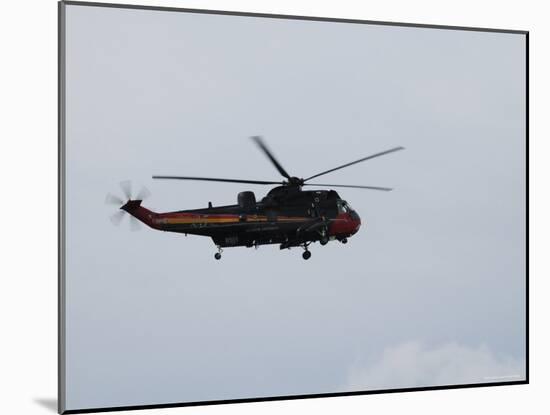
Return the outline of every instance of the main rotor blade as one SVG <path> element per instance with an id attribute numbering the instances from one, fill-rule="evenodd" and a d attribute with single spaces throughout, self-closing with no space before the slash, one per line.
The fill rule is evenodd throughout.
<path id="1" fill-rule="evenodd" d="M 208 181 L 217 182 L 239 183 L 254 184 L 269 185 L 274 184 L 283 184 L 283 182 L 271 181 L 249 180 L 234 179 L 214 178 L 198 177 L 176 176 L 152 176 L 153 179 L 163 179 L 186 180 Z"/>
<path id="2" fill-rule="evenodd" d="M 368 156 L 360 159 L 334 168 L 317 174 L 307 178 L 303 181 L 307 181 L 309 180 L 343 168 L 362 162 L 370 159 L 384 155 L 401 150 L 405 148 L 400 146 L 401 147 L 396 147 L 385 151 Z"/>
<path id="3" fill-rule="evenodd" d="M 256 136 L 252 136 L 254 137 L 251 137 L 260 148 L 267 156 L 274 165 L 281 175 L 287 178 L 288 180 L 291 177 L 282 166 L 270 151 L 265 144 L 261 138 L 262 137 Z"/>
<path id="4" fill-rule="evenodd" d="M 389 191 L 393 190 L 392 188 L 382 187 L 371 186 L 353 185 L 346 185 L 324 184 L 310 183 L 306 183 L 302 185 L 305 186 L 314 186 L 331 187 L 352 188 L 367 189 L 374 190 Z"/>

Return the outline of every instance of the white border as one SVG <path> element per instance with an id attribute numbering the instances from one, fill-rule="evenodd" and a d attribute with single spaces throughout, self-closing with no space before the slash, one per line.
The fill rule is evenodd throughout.
<path id="1" fill-rule="evenodd" d="M 3 3 L 0 15 L 0 35 L 3 57 L 0 72 L 1 133 L 2 143 L 0 164 L 3 195 L 1 206 L 2 269 L 0 307 L 3 337 L 0 365 L 3 395 L 0 404 L 4 413 L 53 413 L 47 406 L 56 397 L 57 357 L 57 220 L 57 6 L 55 0 L 29 0 Z M 550 36 L 544 2 L 532 1 L 517 2 L 468 0 L 429 1 L 425 0 L 368 2 L 360 1 L 266 0 L 258 2 L 240 0 L 144 1 L 130 3 L 164 6 L 213 9 L 435 24 L 530 30 L 531 136 L 531 258 L 538 260 L 531 262 L 531 385 L 364 396 L 143 411 L 133 413 L 211 414 L 304 413 L 408 413 L 437 414 L 490 413 L 509 414 L 521 412 L 544 413 L 548 388 L 550 341 L 545 318 L 548 314 L 549 271 L 546 264 L 545 232 L 548 228 L 548 198 L 544 192 L 548 172 L 543 158 L 547 153 L 549 131 L 547 109 L 549 61 L 547 52 Z M 46 400 L 46 407 L 36 400 Z"/>

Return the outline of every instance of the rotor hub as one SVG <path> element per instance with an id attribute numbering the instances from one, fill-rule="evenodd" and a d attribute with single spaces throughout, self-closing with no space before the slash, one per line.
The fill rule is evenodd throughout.
<path id="1" fill-rule="evenodd" d="M 284 183 L 289 186 L 303 186 L 304 182 L 304 179 L 293 176 L 288 179 L 288 181 Z"/>

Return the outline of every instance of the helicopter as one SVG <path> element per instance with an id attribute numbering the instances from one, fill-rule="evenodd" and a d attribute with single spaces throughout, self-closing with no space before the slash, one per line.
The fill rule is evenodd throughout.
<path id="1" fill-rule="evenodd" d="M 105 202 L 118 205 L 120 210 L 111 219 L 117 225 L 126 213 L 130 215 L 135 224 L 139 221 L 156 230 L 211 237 L 217 248 L 214 258 L 220 261 L 223 248 L 234 247 L 258 248 L 260 245 L 279 244 L 281 250 L 299 246 L 304 249 L 302 256 L 305 261 L 311 257 L 310 245 L 315 242 L 325 245 L 331 241 L 338 241 L 343 244 L 347 244 L 349 238 L 358 232 L 361 225 L 361 219 L 355 210 L 334 190 L 302 190 L 306 186 L 333 188 L 347 188 L 391 191 L 391 188 L 359 185 L 309 183 L 311 179 L 378 157 L 402 150 L 404 147 L 395 147 L 321 172 L 305 178 L 300 178 L 290 175 L 276 158 L 260 136 L 255 136 L 251 139 L 267 157 L 285 180 L 273 181 L 184 176 L 152 175 L 154 180 L 185 180 L 262 185 L 277 185 L 258 201 L 253 191 L 241 191 L 237 196 L 237 204 L 220 206 L 213 206 L 211 202 L 204 208 L 184 210 L 162 213 L 156 213 L 142 206 L 142 201 L 151 193 L 145 188 L 132 200 L 130 182 L 122 182 L 121 187 L 127 200 L 108 194 Z"/>

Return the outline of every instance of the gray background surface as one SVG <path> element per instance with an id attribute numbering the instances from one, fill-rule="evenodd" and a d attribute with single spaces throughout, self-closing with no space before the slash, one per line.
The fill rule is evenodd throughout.
<path id="1" fill-rule="evenodd" d="M 522 35 L 438 30 L 67 6 L 67 276 L 67 409 L 485 382 L 525 378 L 525 43 Z M 302 177 L 401 144 L 406 150 L 336 172 L 321 181 L 396 187 L 391 193 L 349 189 L 339 193 L 362 215 L 363 227 L 347 244 L 314 245 L 312 259 L 303 262 L 299 249 L 280 252 L 277 246 L 227 249 L 221 262 L 214 261 L 212 240 L 144 229 L 132 233 L 128 226 L 114 227 L 108 217 L 115 209 L 103 205 L 106 192 L 118 192 L 118 182 L 125 179 L 147 186 L 154 194 L 144 205 L 158 212 L 234 202 L 238 191 L 254 190 L 259 197 L 270 188 L 204 183 L 151 181 L 152 173 L 277 180 L 278 174 L 247 137 L 262 134 L 288 171 Z"/>

